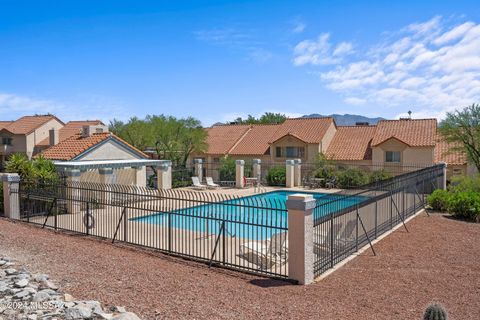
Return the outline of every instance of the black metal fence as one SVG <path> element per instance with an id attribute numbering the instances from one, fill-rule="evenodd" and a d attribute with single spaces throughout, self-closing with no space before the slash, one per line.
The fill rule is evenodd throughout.
<path id="1" fill-rule="evenodd" d="M 326 201 L 318 200 L 314 213 L 314 254 L 315 258 L 314 269 L 315 276 L 318 276 L 339 262 L 348 257 L 365 245 L 396 226 L 403 223 L 406 230 L 405 220 L 426 205 L 426 196 L 442 186 L 444 165 L 437 165 L 364 186 L 359 190 L 349 190 L 342 192 L 343 196 L 333 200 L 327 199 Z"/>
<path id="2" fill-rule="evenodd" d="M 159 250 L 166 253 L 199 260 L 210 264 L 282 278 L 288 277 L 288 215 L 285 199 L 259 194 L 247 197 L 240 197 L 213 192 L 200 192 L 188 190 L 157 190 L 139 187 L 63 181 L 57 184 L 47 184 L 39 181 L 26 183 L 21 181 L 19 191 L 21 220 L 43 226 L 127 243 Z M 425 204 L 426 196 L 442 185 L 443 165 L 437 165 L 362 186 L 356 189 L 346 189 L 333 195 L 316 194 L 316 206 L 313 211 L 314 221 L 313 231 L 314 239 L 314 273 L 318 276 L 382 234 L 402 223 Z"/>
<path id="3" fill-rule="evenodd" d="M 75 183 L 69 182 L 53 185 L 38 182 L 26 184 L 21 183 L 19 191 L 21 211 L 21 220 L 59 230 L 64 230 L 160 250 L 166 253 L 203 261 L 209 264 L 244 270 L 256 273 L 283 278 L 287 277 L 287 212 L 284 201 L 259 197 L 238 197 L 213 193 L 177 190 L 157 190 L 132 186 L 108 185 L 80 182 Z"/>

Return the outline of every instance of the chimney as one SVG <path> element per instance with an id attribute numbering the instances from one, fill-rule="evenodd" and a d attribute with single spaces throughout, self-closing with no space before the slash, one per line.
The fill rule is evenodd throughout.
<path id="1" fill-rule="evenodd" d="M 82 127 L 82 131 L 81 135 L 83 138 L 91 136 L 94 134 L 109 132 L 108 127 L 104 125 L 86 125 Z"/>
<path id="2" fill-rule="evenodd" d="M 59 130 L 54 128 L 53 128 L 49 130 L 49 145 L 52 146 L 57 145 L 59 142 Z"/>

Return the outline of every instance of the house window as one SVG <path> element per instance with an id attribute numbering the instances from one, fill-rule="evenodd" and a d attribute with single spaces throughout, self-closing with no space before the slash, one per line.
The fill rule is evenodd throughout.
<path id="1" fill-rule="evenodd" d="M 3 137 L 5 138 L 2 138 L 2 144 L 5 145 L 11 146 L 12 144 L 12 138 L 7 137 Z"/>
<path id="2" fill-rule="evenodd" d="M 213 159 L 214 164 L 215 163 L 219 163 L 220 162 L 220 158 L 216 157 L 214 158 Z"/>
<path id="3" fill-rule="evenodd" d="M 305 153 L 304 148 L 305 147 L 286 147 L 286 157 L 289 158 L 303 158 Z"/>
<path id="4" fill-rule="evenodd" d="M 463 171 L 462 169 L 458 168 L 454 168 L 453 171 L 453 175 L 462 175 Z"/>
<path id="5" fill-rule="evenodd" d="M 400 152 L 398 151 L 386 151 L 386 157 L 385 162 L 394 163 L 399 163 L 400 161 Z"/>
<path id="6" fill-rule="evenodd" d="M 278 158 L 282 157 L 282 148 L 280 147 L 276 147 L 276 157 Z"/>

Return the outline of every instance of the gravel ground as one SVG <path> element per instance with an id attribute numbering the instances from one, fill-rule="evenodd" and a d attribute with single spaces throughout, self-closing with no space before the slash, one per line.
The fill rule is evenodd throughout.
<path id="1" fill-rule="evenodd" d="M 96 299 L 106 306 L 123 305 L 146 319 L 167 318 L 220 319 L 283 318 L 350 319 L 420 319 L 424 309 L 430 302 L 440 302 L 446 307 L 452 319 L 480 319 L 480 225 L 454 220 L 435 213 L 429 217 L 423 214 L 408 223 L 410 234 L 401 228 L 375 245 L 377 256 L 373 256 L 368 250 L 326 278 L 311 286 L 299 286 L 280 281 L 251 276 L 216 268 L 209 269 L 204 265 L 166 256 L 161 254 L 114 245 L 109 242 L 58 233 L 23 224 L 0 219 L 0 251 L 22 262 L 33 271 L 38 270 L 54 277 L 64 289 L 79 299 Z"/>

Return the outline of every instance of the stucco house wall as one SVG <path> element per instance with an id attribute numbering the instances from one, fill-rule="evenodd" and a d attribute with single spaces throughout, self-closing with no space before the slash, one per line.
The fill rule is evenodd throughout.
<path id="1" fill-rule="evenodd" d="M 325 153 L 330 145 L 334 137 L 337 130 L 336 126 L 334 122 L 333 121 L 327 130 L 317 150 L 317 152 L 320 152 Z"/>
<path id="2" fill-rule="evenodd" d="M 400 152 L 400 163 L 392 163 L 392 165 L 403 164 L 401 165 L 434 164 L 434 147 L 410 147 L 404 143 L 396 139 L 392 138 L 379 145 L 372 148 L 372 163 L 378 164 L 384 163 L 386 167 L 390 164 L 385 162 L 386 157 L 385 155 L 387 151 L 396 151 Z"/>

